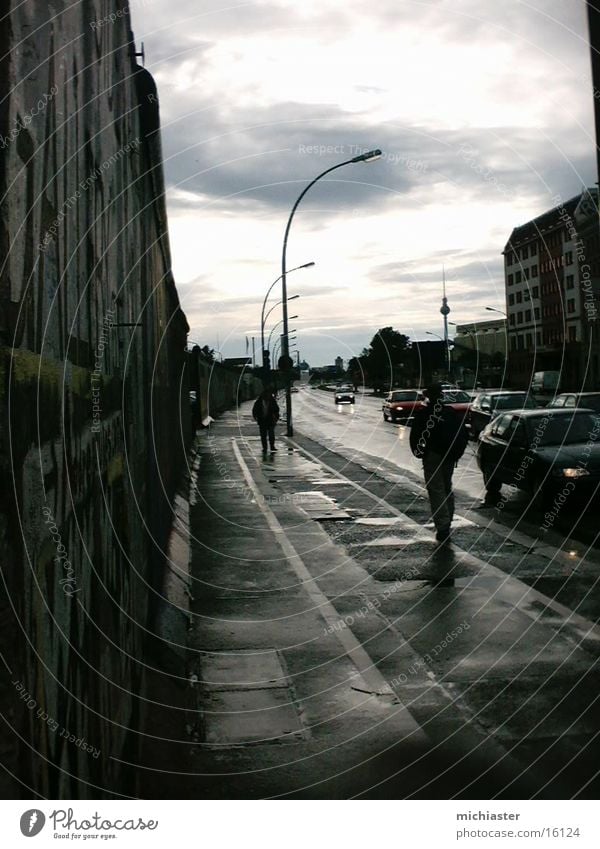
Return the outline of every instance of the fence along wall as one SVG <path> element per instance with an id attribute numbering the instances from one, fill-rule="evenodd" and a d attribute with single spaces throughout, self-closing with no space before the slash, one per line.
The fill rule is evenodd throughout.
<path id="1" fill-rule="evenodd" d="M 0 616 L 0 713 L 0 755 L 13 776 L 2 774 L 4 798 L 34 791 L 50 798 L 135 794 L 135 784 L 118 763 L 135 760 L 139 738 L 135 733 L 143 708 L 143 665 L 156 589 L 161 585 L 162 553 L 171 519 L 170 504 L 190 423 L 184 364 L 187 327 L 172 277 L 166 221 L 156 90 L 150 74 L 137 66 L 126 1 L 90 0 L 79 2 L 13 1 L 0 33 L 0 199 L 0 391 L 2 395 L 0 430 L 0 471 L 5 482 L 0 497 L 0 557 L 3 577 Z"/>

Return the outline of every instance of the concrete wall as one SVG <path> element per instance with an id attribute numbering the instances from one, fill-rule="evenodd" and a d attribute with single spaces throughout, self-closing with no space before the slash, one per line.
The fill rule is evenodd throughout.
<path id="1" fill-rule="evenodd" d="M 194 410 L 194 426 L 199 427 L 226 410 L 236 406 L 259 395 L 263 387 L 262 381 L 255 377 L 246 369 L 230 369 L 217 362 L 211 362 L 201 355 L 200 350 L 196 345 L 188 354 L 188 381 L 190 389 L 195 392 L 197 403 Z"/>
<path id="2" fill-rule="evenodd" d="M 0 753 L 14 776 L 2 777 L 4 796 L 37 792 L 52 798 L 135 794 L 135 785 L 118 762 L 135 759 L 143 710 L 144 658 L 152 622 L 155 589 L 161 585 L 162 554 L 171 520 L 170 506 L 184 448 L 191 431 L 184 359 L 187 326 L 172 278 L 166 225 L 156 90 L 149 74 L 137 66 L 126 0 L 12 0 L 0 34 L 0 199 L 0 472 L 5 485 L 0 496 L 0 554 L 3 582 L 0 604 L 1 697 Z"/>

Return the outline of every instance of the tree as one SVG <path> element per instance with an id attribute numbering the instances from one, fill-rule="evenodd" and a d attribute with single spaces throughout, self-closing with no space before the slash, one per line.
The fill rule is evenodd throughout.
<path id="1" fill-rule="evenodd" d="M 366 373 L 366 358 L 368 354 L 365 348 L 362 355 L 357 357 L 353 357 L 349 360 L 348 367 L 346 372 L 348 380 L 352 382 L 355 392 L 357 391 L 359 385 L 363 385 L 367 382 Z"/>
<path id="2" fill-rule="evenodd" d="M 410 341 L 409 337 L 395 330 L 390 325 L 379 330 L 372 339 L 369 348 L 364 351 L 360 359 L 364 359 L 364 364 L 371 383 L 376 393 L 380 393 L 392 387 L 398 379 L 402 369 L 405 365 L 410 355 Z"/>
<path id="3" fill-rule="evenodd" d="M 205 345 L 200 348 L 200 355 L 208 361 L 210 362 L 214 362 L 214 350 L 207 345 Z"/>

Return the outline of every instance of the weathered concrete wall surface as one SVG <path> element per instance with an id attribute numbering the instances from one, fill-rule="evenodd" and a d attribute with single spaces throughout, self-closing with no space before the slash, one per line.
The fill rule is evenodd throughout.
<path id="1" fill-rule="evenodd" d="M 170 507 L 190 422 L 184 363 L 187 326 L 172 279 L 164 202 L 157 99 L 152 77 L 137 65 L 126 0 L 11 0 L 0 34 L 0 201 L 0 391 L 2 398 L 0 428 L 0 553 L 3 583 L 0 615 L 1 691 L 0 755 L 9 772 L 0 779 L 4 796 L 95 797 L 117 793 L 135 794 L 135 783 L 119 761 L 135 761 L 144 702 L 144 660 L 151 627 L 155 591 L 161 584 L 162 554 L 171 518 Z"/>
<path id="2" fill-rule="evenodd" d="M 194 412 L 194 423 L 197 428 L 203 423 L 207 423 L 210 417 L 215 418 L 222 412 L 259 395 L 262 390 L 262 382 L 247 370 L 226 368 L 218 362 L 211 362 L 202 356 L 198 347 L 194 347 L 188 354 L 188 382 L 190 390 L 195 392 L 197 403 Z"/>

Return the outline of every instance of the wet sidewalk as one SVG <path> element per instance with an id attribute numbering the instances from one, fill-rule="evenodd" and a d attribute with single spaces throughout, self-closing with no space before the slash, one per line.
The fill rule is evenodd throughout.
<path id="1" fill-rule="evenodd" d="M 338 462 L 297 436 L 291 441 L 279 436 L 277 453 L 263 457 L 257 432 L 246 404 L 201 433 L 189 513 L 191 540 L 190 574 L 180 578 L 189 585 L 189 622 L 184 686 L 179 682 L 180 707 L 164 712 L 174 745 L 159 744 L 160 759 L 172 796 L 186 798 L 356 798 L 509 798 L 594 796 L 598 756 L 597 663 L 600 641 L 597 629 L 483 559 L 456 548 L 440 550 L 426 524 L 426 505 L 421 503 L 422 521 L 409 516 L 402 499 L 415 498 L 409 479 L 374 490 L 372 473 L 346 460 Z"/>

